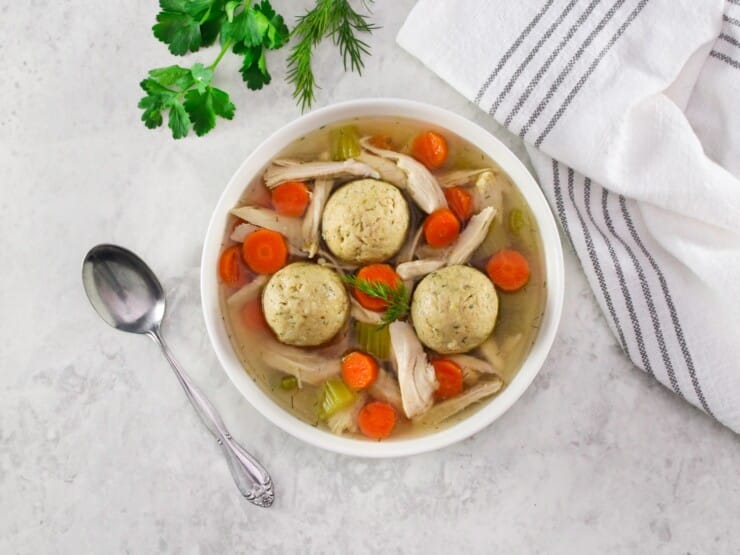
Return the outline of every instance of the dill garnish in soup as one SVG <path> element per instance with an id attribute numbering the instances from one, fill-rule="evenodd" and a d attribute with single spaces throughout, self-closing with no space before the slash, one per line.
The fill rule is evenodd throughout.
<path id="1" fill-rule="evenodd" d="M 256 180 L 248 184 L 227 228 L 218 267 L 221 305 L 233 345 L 246 371 L 278 404 L 305 421 L 337 434 L 350 434 L 375 440 L 427 433 L 465 417 L 511 382 L 536 336 L 545 301 L 545 290 L 541 244 L 533 215 L 519 191 L 497 165 L 473 145 L 448 132 L 415 121 L 386 118 L 367 118 L 317 130 L 287 147 Z"/>

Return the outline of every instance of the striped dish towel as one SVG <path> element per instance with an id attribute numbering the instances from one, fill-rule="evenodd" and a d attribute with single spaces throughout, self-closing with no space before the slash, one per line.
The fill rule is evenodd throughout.
<path id="1" fill-rule="evenodd" d="M 740 0 L 464 0 L 418 0 L 397 37 L 399 44 L 502 124 L 525 140 L 543 189 L 577 255 L 611 327 L 625 353 L 641 368 L 667 387 L 735 431 L 740 432 L 740 142 Z"/>

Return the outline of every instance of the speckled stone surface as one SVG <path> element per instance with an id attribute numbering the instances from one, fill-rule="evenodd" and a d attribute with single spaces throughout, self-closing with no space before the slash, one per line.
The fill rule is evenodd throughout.
<path id="1" fill-rule="evenodd" d="M 154 1 L 86 2 L 0 2 L 3 70 L 0 123 L 0 553 L 653 553 L 740 553 L 740 443 L 737 437 L 633 368 L 619 350 L 568 247 L 566 306 L 562 327 L 545 368 L 518 404 L 494 425 L 470 439 L 442 451 L 401 460 L 365 461 L 323 452 L 295 440 L 266 421 L 237 392 L 220 369 L 206 337 L 199 304 L 198 269 L 201 241 L 216 198 L 239 163 L 267 134 L 298 115 L 282 77 L 284 51 L 270 57 L 274 82 L 266 92 L 254 93 L 240 87 L 234 59 L 224 62 L 217 81 L 232 94 L 238 114 L 206 138 L 174 142 L 165 131 L 147 131 L 139 121 L 137 84 L 149 67 L 172 63 L 172 58 L 148 31 L 157 9 Z M 118 333 L 104 325 L 88 306 L 80 284 L 80 262 L 88 247 L 103 241 L 122 243 L 140 253 L 160 275 L 171 299 L 166 334 L 175 352 L 217 405 L 235 436 L 264 460 L 277 484 L 277 501 L 269 511 L 251 507 L 239 497 L 215 444 L 200 425 L 154 344 L 142 338 Z M 372 36 L 373 55 L 362 78 L 341 72 L 334 51 L 322 48 L 315 61 L 322 88 L 318 105 L 364 96 L 394 96 L 417 99 L 449 108 L 483 125 L 524 156 L 520 144 L 394 44 L 394 37 L 413 1 L 377 2 L 376 20 L 384 27 Z M 310 2 L 276 2 L 282 12 L 297 14 Z"/>

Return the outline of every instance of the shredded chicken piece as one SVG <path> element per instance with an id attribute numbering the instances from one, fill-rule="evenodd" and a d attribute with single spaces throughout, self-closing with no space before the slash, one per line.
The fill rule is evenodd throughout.
<path id="1" fill-rule="evenodd" d="M 397 262 L 400 263 L 412 261 L 415 254 L 423 232 L 423 226 L 419 226 L 419 228 L 413 236 L 409 236 L 397 256 Z"/>
<path id="2" fill-rule="evenodd" d="M 503 381 L 499 376 L 494 376 L 493 378 L 481 381 L 464 391 L 459 395 L 445 401 L 438 403 L 424 414 L 414 420 L 423 424 L 433 426 L 460 412 L 475 403 L 500 391 L 503 386 Z"/>
<path id="3" fill-rule="evenodd" d="M 365 404 L 368 397 L 366 392 L 360 392 L 357 397 L 354 403 L 345 409 L 338 412 L 327 419 L 327 424 L 332 433 L 339 434 L 346 432 L 354 433 L 358 432 L 358 420 L 359 412 Z"/>
<path id="4" fill-rule="evenodd" d="M 352 296 L 350 297 L 351 305 L 351 316 L 357 320 L 364 323 L 377 325 L 382 323 L 382 317 L 380 313 L 369 310 L 365 308 Z"/>
<path id="5" fill-rule="evenodd" d="M 481 168 L 483 169 L 463 170 L 455 170 L 441 173 L 436 176 L 439 183 L 443 188 L 447 188 L 455 186 L 462 186 L 469 185 L 476 176 L 485 173 L 492 173 L 494 170 L 490 168 Z"/>
<path id="6" fill-rule="evenodd" d="M 480 352 L 489 363 L 495 372 L 505 377 L 506 363 L 507 359 L 511 356 L 513 352 L 519 345 L 523 337 L 523 333 L 518 333 L 507 337 L 502 341 L 500 347 L 495 338 L 491 337 L 479 347 Z"/>
<path id="7" fill-rule="evenodd" d="M 448 355 L 447 358 L 457 364 L 462 368 L 468 368 L 479 373 L 494 374 L 495 372 L 494 368 L 489 362 L 473 356 L 464 354 L 457 354 L 455 355 Z"/>
<path id="8" fill-rule="evenodd" d="M 367 390 L 373 398 L 390 404 L 400 412 L 404 412 L 401 392 L 397 380 L 387 371 L 381 368 L 375 381 Z"/>
<path id="9" fill-rule="evenodd" d="M 369 136 L 359 140 L 363 148 L 377 155 L 394 160 L 398 168 L 402 170 L 407 176 L 407 183 L 406 190 L 419 207 L 426 213 L 430 213 L 437 209 L 447 207 L 447 202 L 442 189 L 434 177 L 425 166 L 411 157 L 391 150 L 381 149 L 371 145 Z"/>
<path id="10" fill-rule="evenodd" d="M 366 164 L 357 161 L 353 159 L 348 159 L 344 161 L 321 161 L 307 162 L 294 165 L 271 165 L 266 171 L 264 177 L 265 184 L 269 188 L 273 188 L 282 183 L 294 180 L 307 180 L 323 178 L 332 178 L 348 176 L 369 177 L 377 179 L 380 177 L 379 173 Z"/>
<path id="11" fill-rule="evenodd" d="M 396 271 L 403 280 L 414 280 L 424 276 L 444 266 L 445 262 L 444 260 L 432 259 L 422 259 L 401 263 L 396 267 Z"/>
<path id="12" fill-rule="evenodd" d="M 265 275 L 258 275 L 254 280 L 244 286 L 236 292 L 231 295 L 227 300 L 227 304 L 238 309 L 248 301 L 253 299 L 258 296 L 262 288 L 266 283 L 269 277 Z"/>
<path id="13" fill-rule="evenodd" d="M 503 192 L 501 184 L 494 173 L 489 170 L 480 174 L 476 180 L 473 192 L 474 205 L 478 211 L 486 207 L 493 207 L 496 212 L 501 212 L 503 209 Z"/>
<path id="14" fill-rule="evenodd" d="M 265 208 L 250 206 L 244 206 L 230 210 L 232 214 L 256 226 L 279 232 L 285 237 L 290 244 L 299 249 L 303 246 L 303 236 L 301 220 L 297 218 L 278 215 L 275 211 Z"/>
<path id="15" fill-rule="evenodd" d="M 262 339 L 259 345 L 261 360 L 268 366 L 276 370 L 295 376 L 302 385 L 303 382 L 313 385 L 319 385 L 328 378 L 338 375 L 341 370 L 341 358 L 328 358 L 319 352 L 311 352 L 285 345 L 274 340 Z"/>
<path id="16" fill-rule="evenodd" d="M 447 358 L 460 366 L 463 374 L 463 381 L 466 386 L 471 386 L 478 382 L 481 374 L 496 374 L 490 363 L 473 356 L 462 354 L 457 355 L 449 355 Z"/>
<path id="17" fill-rule="evenodd" d="M 317 179 L 314 183 L 310 203 L 303 220 L 302 231 L 304 243 L 303 250 L 308 253 L 308 257 L 312 258 L 317 254 L 319 246 L 319 229 L 324 208 L 334 183 L 331 179 Z"/>
<path id="18" fill-rule="evenodd" d="M 411 325 L 405 322 L 395 321 L 389 327 L 394 362 L 396 366 L 404 413 L 410 418 L 420 415 L 429 409 L 433 403 L 433 396 L 438 386 L 434 368 L 429 362 L 422 346 Z"/>
<path id="19" fill-rule="evenodd" d="M 297 166 L 304 162 L 304 161 L 298 158 L 283 158 L 281 159 L 276 159 L 272 161 L 272 164 L 283 167 Z"/>
<path id="20" fill-rule="evenodd" d="M 462 264 L 467 262 L 474 252 L 483 241 L 488 233 L 489 227 L 496 214 L 496 209 L 490 206 L 488 206 L 472 217 L 469 221 L 466 227 L 454 243 L 446 261 L 448 265 Z"/>
<path id="21" fill-rule="evenodd" d="M 381 179 L 394 185 L 401 189 L 405 189 L 407 184 L 407 176 L 392 160 L 364 151 L 355 159 L 371 167 L 379 173 Z"/>
<path id="22" fill-rule="evenodd" d="M 258 229 L 258 227 L 250 223 L 241 223 L 235 227 L 230 237 L 232 241 L 240 242 L 244 241 L 246 237 L 254 231 Z"/>

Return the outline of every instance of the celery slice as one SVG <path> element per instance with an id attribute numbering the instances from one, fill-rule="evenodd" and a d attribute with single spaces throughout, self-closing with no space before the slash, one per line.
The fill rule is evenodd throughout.
<path id="1" fill-rule="evenodd" d="M 347 386 L 342 379 L 336 378 L 329 378 L 324 384 L 321 390 L 320 407 L 320 418 L 325 419 L 350 406 L 354 401 L 356 397 L 356 393 Z"/>
<path id="2" fill-rule="evenodd" d="M 361 152 L 361 148 L 359 140 L 360 138 L 359 132 L 355 126 L 346 126 L 330 130 L 329 134 L 330 144 L 330 151 L 331 159 L 335 161 L 340 161 L 359 156 Z"/>
<path id="3" fill-rule="evenodd" d="M 526 217 L 521 209 L 515 208 L 510 211 L 509 217 L 509 229 L 512 233 L 519 234 L 520 230 L 526 225 Z"/>
<path id="4" fill-rule="evenodd" d="M 284 376 L 280 381 L 280 388 L 286 391 L 294 390 L 298 385 L 298 379 L 294 376 Z"/>
<path id="5" fill-rule="evenodd" d="M 382 360 L 390 358 L 390 335 L 387 325 L 379 325 L 361 322 L 357 321 L 355 326 L 357 341 L 361 349 L 373 355 L 377 358 Z"/>

